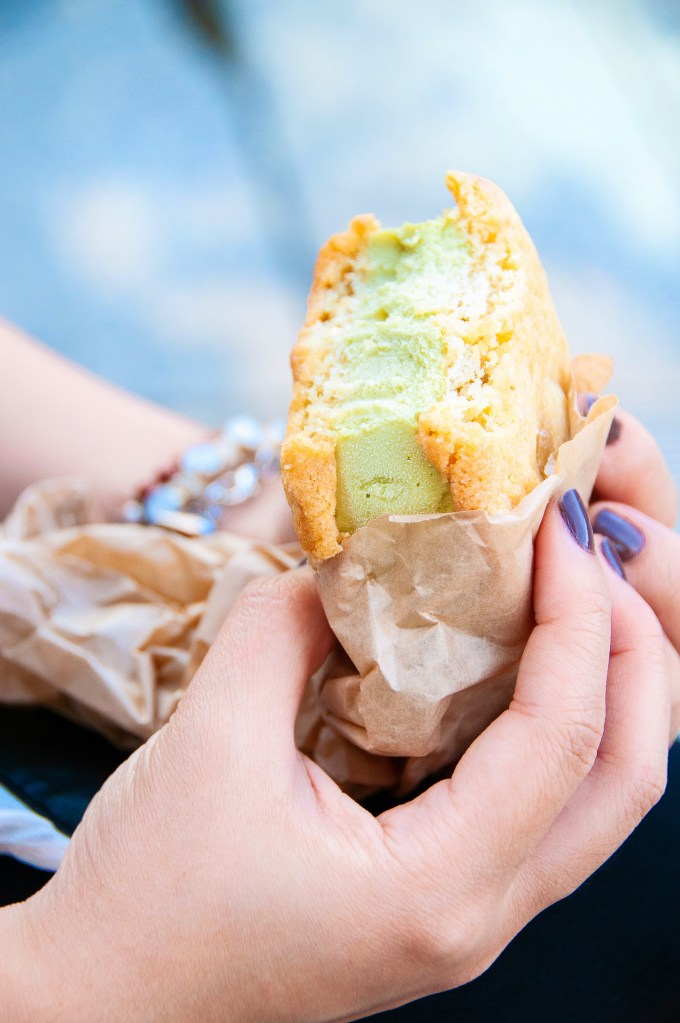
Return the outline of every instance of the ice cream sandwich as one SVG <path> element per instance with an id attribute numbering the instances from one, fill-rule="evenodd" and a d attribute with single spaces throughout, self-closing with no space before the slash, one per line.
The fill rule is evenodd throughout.
<path id="1" fill-rule="evenodd" d="M 496 185 L 472 175 L 452 171 L 446 181 L 457 205 L 433 220 L 386 229 L 370 214 L 355 218 L 345 232 L 333 236 L 320 251 L 309 298 L 307 318 L 292 353 L 294 392 L 281 460 L 283 481 L 301 544 L 315 563 L 336 555 L 347 538 L 372 519 L 385 515 L 433 514 L 467 510 L 508 513 L 550 471 L 550 457 L 568 437 L 567 392 L 569 381 L 569 354 L 538 255 L 515 209 Z"/>

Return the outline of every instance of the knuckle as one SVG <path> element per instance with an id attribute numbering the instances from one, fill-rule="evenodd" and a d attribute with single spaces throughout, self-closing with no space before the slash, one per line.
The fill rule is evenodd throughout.
<path id="1" fill-rule="evenodd" d="M 572 602 L 571 606 L 553 615 L 550 622 L 559 637 L 559 660 L 557 666 L 561 665 L 564 669 L 565 659 L 571 662 L 592 662 L 594 655 L 603 655 L 604 651 L 608 653 L 611 634 L 612 611 L 610 594 L 598 588 L 591 590 L 579 597 L 577 606 Z"/>
<path id="2" fill-rule="evenodd" d="M 408 949 L 409 961 L 417 961 L 430 974 L 432 991 L 443 991 L 465 984 L 479 976 L 496 957 L 501 948 L 496 948 L 499 933 L 503 927 L 499 919 L 499 907 L 497 898 L 494 912 L 478 905 L 473 911 L 459 904 L 455 914 L 447 912 L 445 920 L 436 916 L 428 920 L 422 918 L 415 932 L 411 932 L 414 943 Z M 467 903 L 476 901 L 472 897 Z"/>
<path id="3" fill-rule="evenodd" d="M 504 889 L 494 883 L 481 886 L 469 878 L 459 890 L 458 897 L 450 901 L 433 889 L 424 901 L 421 893 L 417 903 L 411 899 L 408 925 L 409 957 L 430 966 L 436 976 L 444 977 L 476 961 L 493 940 L 505 915 Z"/>
<path id="4" fill-rule="evenodd" d="M 580 600 L 579 613 L 579 627 L 587 636 L 600 635 L 604 631 L 609 631 L 611 619 L 611 597 L 608 588 L 598 587 L 590 590 L 583 594 Z"/>
<path id="5" fill-rule="evenodd" d="M 290 603 L 294 596 L 298 584 L 287 575 L 283 574 L 261 577 L 251 581 L 246 585 L 234 606 L 231 616 L 242 630 L 246 631 L 259 630 L 274 617 L 278 616 Z"/>
<path id="6" fill-rule="evenodd" d="M 574 678 L 577 671 L 582 677 L 587 672 L 590 678 L 596 676 L 603 682 L 605 677 L 610 654 L 611 636 L 608 627 L 606 632 L 598 628 L 593 628 L 590 632 L 586 627 L 577 631 L 570 639 L 568 645 L 558 648 L 552 653 L 551 662 L 554 677 L 564 679 L 566 683 Z"/>
<path id="7" fill-rule="evenodd" d="M 659 758 L 647 758 L 639 761 L 630 773 L 626 794 L 626 803 L 629 816 L 637 823 L 642 820 L 659 801 L 665 792 L 667 780 L 667 770 L 666 761 Z"/>
<path id="8" fill-rule="evenodd" d="M 563 756 L 569 766 L 578 776 L 585 776 L 591 769 L 595 762 L 602 737 L 604 726 L 604 712 L 600 709 L 589 715 L 583 708 L 578 715 L 573 715 L 572 719 L 559 729 L 558 740 Z"/>
<path id="9" fill-rule="evenodd" d="M 253 614 L 259 614 L 268 609 L 271 605 L 279 603 L 283 597 L 282 576 L 266 576 L 251 580 L 244 588 L 238 602 L 240 608 Z"/>
<path id="10" fill-rule="evenodd" d="M 458 965 L 470 956 L 472 946 L 476 944 L 474 932 L 467 928 L 460 919 L 452 920 L 447 916 L 446 921 L 436 918 L 421 920 L 412 935 L 415 946 L 415 955 L 419 961 L 430 964 L 436 974 L 446 976 L 454 965 Z"/>
<path id="11" fill-rule="evenodd" d="M 468 984 L 479 977 L 491 966 L 501 949 L 497 949 L 492 953 L 486 950 L 477 955 L 458 962 L 441 976 L 435 989 L 435 993 L 441 993 Z"/>
<path id="12" fill-rule="evenodd" d="M 611 598 L 608 588 L 603 583 L 580 592 L 577 599 L 570 594 L 558 593 L 545 615 L 539 617 L 540 622 L 569 630 L 570 643 L 580 640 L 584 643 L 591 643 L 594 637 L 600 638 L 604 634 L 609 634 L 611 619 Z"/>
<path id="13" fill-rule="evenodd" d="M 575 697 L 569 702 L 561 700 L 559 705 L 537 711 L 535 707 L 519 705 L 517 709 L 524 714 L 539 719 L 542 734 L 541 743 L 546 761 L 554 764 L 557 758 L 563 765 L 564 770 L 581 778 L 589 772 L 596 760 L 604 729 L 605 717 L 604 695 L 594 695 L 590 699 L 585 696 Z"/>

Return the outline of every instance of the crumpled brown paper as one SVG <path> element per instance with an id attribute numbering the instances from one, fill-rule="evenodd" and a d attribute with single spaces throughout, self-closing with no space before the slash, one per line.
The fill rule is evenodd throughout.
<path id="1" fill-rule="evenodd" d="M 617 401 L 601 397 L 584 420 L 575 406 L 575 389 L 601 390 L 610 374 L 609 359 L 582 356 L 574 361 L 575 383 L 570 397 L 572 438 L 558 452 L 553 473 L 510 514 L 457 513 L 433 516 L 388 516 L 357 530 L 340 555 L 321 566 L 317 581 L 326 613 L 345 650 L 337 650 L 310 682 L 296 725 L 296 742 L 344 787 L 357 797 L 389 786 L 407 791 L 432 772 L 452 763 L 510 700 L 519 659 L 533 622 L 531 595 L 533 540 L 552 495 L 574 485 L 588 500 Z M 46 481 L 26 491 L 0 531 L 0 701 L 44 704 L 94 726 L 119 743 L 131 746 L 147 738 L 168 719 L 237 596 L 250 580 L 294 567 L 300 550 L 276 548 L 224 532 L 210 538 L 185 538 L 154 527 L 98 523 L 85 480 Z"/>
<path id="2" fill-rule="evenodd" d="M 291 568 L 299 558 L 299 548 L 281 549 L 225 532 L 197 541 L 155 527 L 91 522 L 95 513 L 87 481 L 76 478 L 41 482 L 25 491 L 0 531 L 0 701 L 47 705 L 101 730 L 120 745 L 132 746 L 147 738 L 167 721 L 235 599 L 250 580 Z"/>

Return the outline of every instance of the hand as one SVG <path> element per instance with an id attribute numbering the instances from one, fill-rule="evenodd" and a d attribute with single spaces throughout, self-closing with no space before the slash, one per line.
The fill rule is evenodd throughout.
<path id="1" fill-rule="evenodd" d="M 480 974 L 530 918 L 575 888 L 614 851 L 664 791 L 669 723 L 669 686 L 665 642 L 656 618 L 636 591 L 575 542 L 556 505 L 550 507 L 536 542 L 535 626 L 523 659 L 512 705 L 472 745 L 452 774 L 412 801 L 373 818 L 293 747 L 293 724 L 306 680 L 330 649 L 332 640 L 308 569 L 251 586 L 239 601 L 171 721 L 114 774 L 90 806 L 56 877 L 26 904 L 0 912 L 4 1001 L 15 1020 L 152 1020 L 307 1021 L 347 1020 L 466 982 Z M 587 517 L 571 502 L 571 524 L 587 536 Z"/>
<path id="2" fill-rule="evenodd" d="M 678 509 L 678 491 L 655 440 L 641 424 L 629 414 L 618 410 L 616 424 L 603 457 L 596 485 L 596 499 L 590 510 L 595 530 L 609 541 L 620 554 L 628 580 L 655 613 L 667 637 L 665 645 L 672 688 L 671 743 L 680 731 L 680 562 L 680 536 L 673 531 Z"/>
<path id="3" fill-rule="evenodd" d="M 106 517 L 118 521 L 124 502 L 163 468 L 173 463 L 189 445 L 206 440 L 206 427 L 121 390 L 26 337 L 16 327 L 0 320 L 0 363 L 3 368 L 3 400 L 0 405 L 0 519 L 8 512 L 23 489 L 36 481 L 50 477 L 80 475 L 88 478 L 97 501 Z M 285 499 L 280 478 L 265 482 L 256 498 L 229 509 L 223 528 L 270 543 L 287 543 L 295 540 L 290 511 Z"/>
<path id="4" fill-rule="evenodd" d="M 263 484 L 262 488 L 256 496 L 243 504 L 228 509 L 222 528 L 268 543 L 283 544 L 296 542 L 291 512 L 285 497 L 280 476 Z"/>

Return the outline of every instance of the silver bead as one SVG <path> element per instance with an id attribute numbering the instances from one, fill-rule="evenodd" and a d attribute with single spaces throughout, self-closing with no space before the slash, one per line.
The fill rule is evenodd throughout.
<path id="1" fill-rule="evenodd" d="M 180 511 L 183 507 L 188 496 L 187 489 L 175 483 L 171 482 L 157 487 L 148 494 L 144 500 L 144 511 L 146 519 L 153 523 L 158 523 L 158 516 L 170 511 Z"/>
<path id="2" fill-rule="evenodd" d="M 262 428 L 260 422 L 253 417 L 242 415 L 236 415 L 227 420 L 223 427 L 223 431 L 226 438 L 246 450 L 255 451 L 262 440 Z"/>
<path id="3" fill-rule="evenodd" d="M 224 456 L 224 452 L 216 442 L 204 442 L 191 445 L 183 454 L 180 462 L 182 471 L 191 474 L 200 474 L 206 476 L 214 476 L 228 466 Z"/>
<path id="4" fill-rule="evenodd" d="M 257 466 L 253 463 L 244 463 L 234 471 L 234 489 L 239 495 L 239 500 L 244 501 L 253 495 L 259 487 L 259 474 Z"/>
<path id="5" fill-rule="evenodd" d="M 244 463 L 235 470 L 227 472 L 207 486 L 204 493 L 204 497 L 208 502 L 223 507 L 227 507 L 242 503 L 255 493 L 259 485 L 259 473 L 257 467 L 252 463 Z"/>
<path id="6" fill-rule="evenodd" d="M 214 442 L 219 449 L 222 462 L 221 471 L 236 468 L 242 459 L 241 449 L 238 445 L 223 434 L 216 438 Z"/>
<path id="7" fill-rule="evenodd" d="M 215 523 L 219 523 L 223 515 L 224 509 L 220 504 L 211 500 L 203 493 L 199 498 L 190 502 L 187 510 Z"/>
<path id="8" fill-rule="evenodd" d="M 233 486 L 233 472 L 230 471 L 211 483 L 206 487 L 203 495 L 203 499 L 211 504 L 226 505 L 229 492 Z"/>

